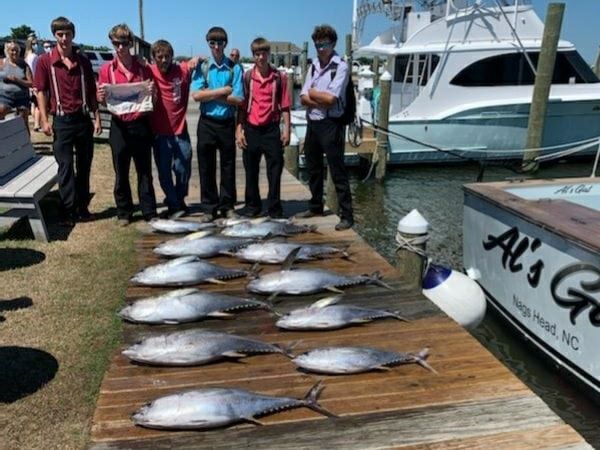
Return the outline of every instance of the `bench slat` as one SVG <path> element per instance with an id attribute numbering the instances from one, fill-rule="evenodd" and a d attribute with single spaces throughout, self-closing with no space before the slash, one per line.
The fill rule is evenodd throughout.
<path id="1" fill-rule="evenodd" d="M 29 136 L 21 118 L 0 122 L 0 179 L 22 164 L 35 156 L 35 152 L 31 144 Z"/>
<path id="2" fill-rule="evenodd" d="M 54 157 L 46 156 L 42 156 L 32 165 L 15 177 L 9 182 L 0 188 L 0 198 L 34 198 L 36 192 L 36 188 L 39 189 L 52 180 L 56 180 L 58 167 Z"/>

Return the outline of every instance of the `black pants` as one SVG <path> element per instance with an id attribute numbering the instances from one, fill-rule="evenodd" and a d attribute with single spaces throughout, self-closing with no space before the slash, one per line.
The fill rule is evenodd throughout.
<path id="1" fill-rule="evenodd" d="M 138 195 L 142 212 L 144 218 L 150 218 L 156 215 L 156 202 L 152 179 L 151 152 L 153 138 L 148 119 L 144 117 L 130 122 L 125 122 L 113 117 L 111 123 L 109 141 L 112 151 L 113 166 L 115 171 L 115 179 L 114 194 L 118 218 L 129 219 L 133 212 L 133 203 L 131 189 L 129 181 L 129 173 L 131 161 L 133 158 L 138 180 Z"/>
<path id="2" fill-rule="evenodd" d="M 245 128 L 245 135 L 248 147 L 244 150 L 244 165 L 246 174 L 245 205 L 250 213 L 260 213 L 262 208 L 259 186 L 259 175 L 261 158 L 264 153 L 266 163 L 268 186 L 267 211 L 269 215 L 282 215 L 282 209 L 280 195 L 281 176 L 284 164 L 283 152 L 279 124 L 273 123 L 269 125 L 257 127 L 247 124 Z"/>
<path id="3" fill-rule="evenodd" d="M 344 161 L 344 127 L 330 118 L 317 121 L 309 120 L 305 137 L 304 150 L 309 178 L 309 186 L 311 193 L 311 199 L 309 203 L 309 209 L 314 212 L 319 213 L 323 211 L 323 190 L 325 169 L 323 162 L 323 154 L 325 154 L 337 195 L 340 210 L 339 215 L 342 219 L 353 220 L 352 198 L 348 179 L 348 175 Z"/>
<path id="4" fill-rule="evenodd" d="M 197 128 L 197 150 L 201 193 L 201 208 L 205 213 L 213 214 L 218 210 L 223 212 L 233 209 L 236 196 L 235 161 L 235 123 L 234 119 L 219 121 L 204 117 L 200 118 Z M 216 154 L 219 150 L 220 166 L 220 193 L 217 188 L 216 177 Z"/>
<path id="5" fill-rule="evenodd" d="M 53 131 L 54 135 L 53 152 L 58 165 L 58 175 L 59 193 L 66 213 L 70 215 L 82 210 L 87 210 L 90 200 L 90 173 L 93 156 L 93 126 L 89 116 L 82 113 L 64 116 L 55 116 L 53 122 Z"/>

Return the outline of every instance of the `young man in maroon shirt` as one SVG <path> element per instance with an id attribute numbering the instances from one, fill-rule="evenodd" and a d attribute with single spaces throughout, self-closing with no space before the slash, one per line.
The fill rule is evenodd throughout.
<path id="1" fill-rule="evenodd" d="M 58 172 L 59 191 L 65 216 L 63 224 L 72 226 L 76 220 L 90 220 L 92 217 L 88 209 L 90 198 L 90 173 L 93 155 L 93 132 L 102 133 L 95 92 L 96 86 L 91 64 L 86 58 L 74 52 L 72 44 L 75 33 L 74 24 L 64 17 L 58 17 L 51 22 L 51 31 L 57 42 L 57 46 L 48 53 L 41 55 L 37 63 L 34 85 L 40 111 L 40 122 L 42 131 L 48 136 L 54 135 L 53 152 L 59 167 Z M 48 104 L 45 92 L 49 93 L 50 111 L 54 118 L 51 126 L 48 117 Z M 90 110 L 95 118 L 93 125 L 89 115 Z M 75 166 L 74 168 L 73 148 L 75 148 Z"/>
<path id="2" fill-rule="evenodd" d="M 236 131 L 237 146 L 244 150 L 243 159 L 246 173 L 245 206 L 238 212 L 242 215 L 253 217 L 260 215 L 262 208 L 259 187 L 259 168 L 262 155 L 265 156 L 268 183 L 267 214 L 272 217 L 281 217 L 283 213 L 280 197 L 281 176 L 284 164 L 283 147 L 289 145 L 290 133 L 290 99 L 287 81 L 287 77 L 269 64 L 270 52 L 270 44 L 265 38 L 257 38 L 251 44 L 251 50 L 254 57 L 255 67 L 244 74 L 245 100 L 238 114 L 238 123 Z M 280 122 L 283 117 L 283 129 L 280 128 Z"/>

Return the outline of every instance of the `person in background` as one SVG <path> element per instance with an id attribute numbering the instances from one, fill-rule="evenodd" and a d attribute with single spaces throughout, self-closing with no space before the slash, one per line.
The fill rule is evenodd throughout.
<path id="1" fill-rule="evenodd" d="M 215 217 L 219 214 L 230 217 L 235 215 L 234 210 L 236 191 L 235 166 L 235 121 L 236 109 L 243 102 L 242 68 L 225 56 L 224 51 L 227 44 L 227 33 L 222 27 L 212 27 L 205 36 L 211 51 L 211 58 L 194 71 L 192 78 L 192 96 L 195 101 L 200 103 L 200 117 L 197 129 L 197 151 L 201 190 L 201 207 L 203 211 Z M 217 188 L 216 177 L 216 153 L 218 149 L 220 160 L 220 193 Z"/>
<path id="2" fill-rule="evenodd" d="M 73 39 L 75 35 L 75 25 L 65 17 L 58 17 L 51 22 L 51 31 L 57 42 L 56 49 L 39 57 L 37 64 L 34 85 L 40 113 L 41 130 L 48 136 L 53 135 L 53 152 L 58 164 L 58 181 L 64 216 L 63 225 L 72 226 L 76 220 L 87 221 L 93 218 L 88 209 L 90 198 L 90 173 L 93 156 L 93 133 L 100 134 L 102 130 L 95 94 L 96 86 L 91 64 L 88 59 L 73 52 Z M 48 119 L 48 109 L 54 117 L 51 126 Z M 89 111 L 94 113 L 94 124 L 90 118 Z M 49 95 L 50 109 L 48 105 L 46 95 Z"/>
<path id="3" fill-rule="evenodd" d="M 350 73 L 347 65 L 334 50 L 337 40 L 337 32 L 329 25 L 316 26 L 311 36 L 317 52 L 317 57 L 310 66 L 300 96 L 301 102 L 307 109 L 307 128 L 304 147 L 311 197 L 308 210 L 296 215 L 296 217 L 307 218 L 323 214 L 323 195 L 324 173 L 323 154 L 325 154 L 338 198 L 340 221 L 334 228 L 338 231 L 350 228 L 354 224 L 351 194 L 347 172 L 344 161 L 344 126 L 335 119 L 342 116 L 344 109 L 343 100 Z"/>
<path id="4" fill-rule="evenodd" d="M 133 160 L 137 174 L 137 187 L 140 206 L 144 220 L 149 221 L 156 217 L 156 202 L 152 179 L 152 168 L 151 151 L 154 138 L 151 128 L 149 113 L 134 112 L 121 115 L 112 115 L 109 138 L 115 175 L 114 196 L 117 209 L 117 223 L 121 226 L 127 226 L 131 222 L 134 208 L 129 178 L 130 165 Z M 152 73 L 149 67 L 140 63 L 137 57 L 131 54 L 130 50 L 133 44 L 133 33 L 126 24 L 118 24 L 111 28 L 108 36 L 115 50 L 115 56 L 113 60 L 104 64 L 99 71 L 97 98 L 99 102 L 106 104 L 106 84 L 133 83 L 147 81 L 149 89 L 153 91 Z"/>
<path id="5" fill-rule="evenodd" d="M 188 193 L 188 188 L 191 171 L 192 148 L 186 120 L 191 80 L 191 72 L 196 66 L 199 58 L 194 58 L 189 61 L 178 64 L 173 63 L 173 48 L 167 40 L 158 40 L 152 45 L 151 50 L 154 64 L 149 65 L 156 86 L 157 96 L 154 110 L 151 114 L 152 129 L 155 135 L 154 142 L 154 159 L 157 167 L 160 184 L 166 198 L 165 202 L 167 206 L 167 217 L 174 219 L 184 216 L 189 211 L 184 199 Z M 175 179 L 173 183 L 173 174 Z"/>
<path id="6" fill-rule="evenodd" d="M 38 57 L 38 42 L 35 34 L 30 34 L 26 41 L 25 50 L 25 60 L 31 70 L 33 78 L 35 78 L 35 74 Z M 39 109 L 37 105 L 37 99 L 35 93 L 35 89 L 31 88 L 30 90 L 31 108 L 31 113 L 34 123 L 34 131 L 40 131 L 40 116 Z"/>
<path id="7" fill-rule="evenodd" d="M 28 118 L 30 106 L 30 89 L 32 86 L 32 74 L 31 70 L 27 64 L 20 56 L 21 49 L 17 41 L 13 40 L 8 40 L 4 46 L 4 52 L 6 57 L 0 60 L 0 119 L 4 117 L 10 112 L 15 111 L 25 122 L 28 132 L 29 132 Z"/>
<path id="8" fill-rule="evenodd" d="M 262 207 L 259 186 L 259 170 L 261 158 L 264 153 L 266 163 L 268 184 L 267 213 L 270 217 L 282 217 L 283 213 L 280 197 L 281 176 L 284 164 L 283 147 L 289 145 L 290 133 L 290 99 L 286 75 L 279 72 L 269 64 L 270 56 L 270 43 L 260 36 L 252 42 L 250 47 L 254 58 L 255 66 L 244 74 L 244 86 L 246 94 L 246 100 L 238 112 L 238 120 L 236 139 L 238 146 L 243 149 L 246 175 L 245 206 L 239 213 L 244 216 L 255 217 L 260 215 Z M 283 117 L 283 130 L 280 129 L 280 122 Z"/>
<path id="9" fill-rule="evenodd" d="M 52 51 L 53 47 L 52 43 L 49 41 L 44 41 L 43 46 L 43 52 L 45 53 L 49 53 Z"/>
<path id="10" fill-rule="evenodd" d="M 229 57 L 233 62 L 235 64 L 239 64 L 240 62 L 240 53 L 239 49 L 235 48 L 232 48 Z"/>

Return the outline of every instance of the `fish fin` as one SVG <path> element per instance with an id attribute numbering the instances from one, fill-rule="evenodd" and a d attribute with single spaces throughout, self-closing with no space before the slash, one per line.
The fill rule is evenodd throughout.
<path id="1" fill-rule="evenodd" d="M 316 383 L 315 383 L 305 395 L 303 399 L 307 407 L 320 414 L 330 417 L 340 417 L 335 414 L 329 411 L 318 403 L 318 398 L 323 390 L 324 388 L 323 384 L 323 380 L 320 380 Z"/>
<path id="2" fill-rule="evenodd" d="M 431 366 L 427 363 L 426 358 L 427 358 L 429 354 L 429 350 L 428 348 L 424 348 L 424 349 L 417 353 L 412 355 L 414 358 L 416 363 L 420 365 L 422 367 L 432 372 L 437 375 L 439 375 L 439 373 Z"/>
<path id="3" fill-rule="evenodd" d="M 255 279 L 259 277 L 259 273 L 263 270 L 262 269 L 259 264 L 260 263 L 256 263 L 254 264 L 253 264 L 249 272 L 248 273 L 248 278 L 253 279 Z"/>
<path id="4" fill-rule="evenodd" d="M 308 226 L 308 232 L 314 233 L 317 234 L 323 234 L 317 230 L 318 228 L 318 226 L 314 224 L 312 224 Z"/>
<path id="5" fill-rule="evenodd" d="M 163 323 L 167 325 L 175 325 L 180 324 L 180 322 L 175 320 L 172 320 L 166 319 L 162 321 L 164 322 Z"/>
<path id="6" fill-rule="evenodd" d="M 227 351 L 222 353 L 222 356 L 224 356 L 232 358 L 243 358 L 247 356 L 247 354 L 231 350 L 232 351 Z"/>
<path id="7" fill-rule="evenodd" d="M 291 251 L 285 259 L 283 263 L 282 262 L 281 270 L 284 271 L 290 270 L 301 249 L 301 246 L 298 246 Z"/>
<path id="8" fill-rule="evenodd" d="M 382 365 L 377 366 L 373 367 L 374 370 L 378 370 L 385 371 L 387 372 L 392 370 L 392 368 Z"/>
<path id="9" fill-rule="evenodd" d="M 270 219 L 266 216 L 264 217 L 255 218 L 248 221 L 251 223 L 256 224 L 260 224 L 265 222 L 269 220 Z"/>
<path id="10" fill-rule="evenodd" d="M 177 266 L 193 262 L 199 260 L 199 258 L 195 256 L 183 256 L 170 261 L 169 262 L 165 264 L 171 267 Z"/>
<path id="11" fill-rule="evenodd" d="M 205 281 L 216 284 L 227 284 L 224 281 L 216 279 L 217 278 L 209 278 L 205 280 Z"/>
<path id="12" fill-rule="evenodd" d="M 219 254 L 222 255 L 233 257 L 237 256 L 235 255 L 237 254 L 233 251 L 229 250 L 223 250 L 219 251 Z"/>
<path id="13" fill-rule="evenodd" d="M 330 305 L 336 304 L 342 299 L 343 295 L 338 295 L 334 296 L 331 296 L 323 298 L 315 302 L 308 307 L 311 309 L 318 309 L 323 308 Z"/>
<path id="14" fill-rule="evenodd" d="M 214 230 L 204 230 L 196 232 L 187 235 L 182 239 L 188 240 L 192 240 L 199 239 L 205 237 L 214 233 Z"/>
<path id="15" fill-rule="evenodd" d="M 242 419 L 258 426 L 263 426 L 266 424 L 259 420 L 252 417 L 245 417 Z"/>
<path id="16" fill-rule="evenodd" d="M 369 276 L 371 285 L 372 283 L 390 290 L 394 290 L 392 287 L 385 283 L 381 280 L 382 276 L 379 271 L 375 271 Z"/>
<path id="17" fill-rule="evenodd" d="M 344 292 L 336 287 L 334 286 L 327 286 L 323 288 L 325 289 L 339 294 L 344 294 Z"/>
<path id="18" fill-rule="evenodd" d="M 283 351 L 281 353 L 291 359 L 296 358 L 294 357 L 296 356 L 291 353 L 294 348 L 302 342 L 303 341 L 299 340 L 297 341 L 293 341 L 287 345 L 275 344 L 273 344 L 273 345 Z"/>
<path id="19" fill-rule="evenodd" d="M 214 311 L 207 315 L 210 317 L 217 318 L 232 318 L 235 316 L 232 314 L 227 312 L 221 311 Z"/>
<path id="20" fill-rule="evenodd" d="M 170 291 L 160 296 L 162 298 L 171 298 L 190 295 L 199 292 L 199 290 L 195 288 L 182 288 L 184 289 L 179 289 Z"/>
<path id="21" fill-rule="evenodd" d="M 278 296 L 280 292 L 278 291 L 273 293 L 268 297 L 268 299 L 267 300 L 272 303 L 275 304 L 281 302 L 281 299 L 277 299 L 277 295 Z"/>
<path id="22" fill-rule="evenodd" d="M 399 311 L 390 311 L 393 315 L 394 318 L 401 321 L 407 322 L 411 322 L 412 321 L 402 316 Z"/>

